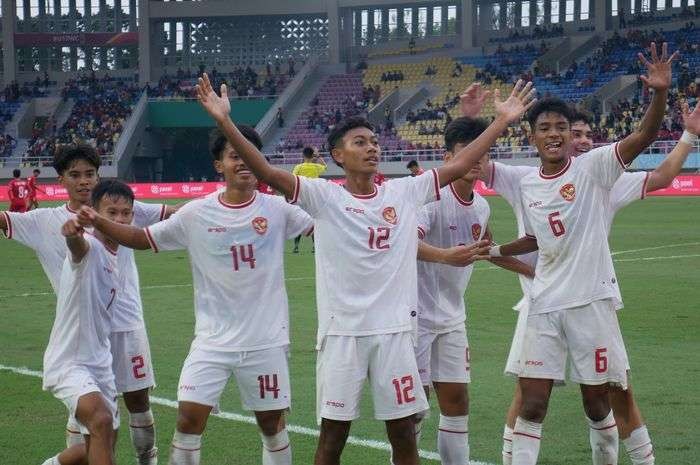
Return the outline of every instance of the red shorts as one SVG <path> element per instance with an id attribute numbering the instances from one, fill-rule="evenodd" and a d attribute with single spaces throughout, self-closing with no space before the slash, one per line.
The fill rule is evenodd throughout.
<path id="1" fill-rule="evenodd" d="M 18 212 L 22 213 L 26 212 L 28 207 L 26 202 L 11 202 L 10 205 L 9 211 L 12 212 Z"/>

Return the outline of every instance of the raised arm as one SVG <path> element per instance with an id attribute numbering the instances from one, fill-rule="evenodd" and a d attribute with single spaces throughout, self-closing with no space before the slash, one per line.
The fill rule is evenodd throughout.
<path id="1" fill-rule="evenodd" d="M 672 61 L 677 57 L 678 51 L 669 57 L 667 53 L 667 43 L 663 43 L 661 58 L 657 53 L 656 43 L 652 42 L 650 46 L 651 61 L 647 60 L 643 53 L 639 53 L 639 59 L 647 69 L 648 76 L 639 76 L 643 83 L 648 87 L 654 90 L 653 98 L 638 127 L 618 144 L 618 151 L 625 164 L 630 163 L 655 140 L 665 114 L 668 96 L 668 90 L 672 82 Z"/>
<path id="2" fill-rule="evenodd" d="M 110 220 L 100 215 L 91 208 L 84 205 L 78 213 L 78 220 L 80 225 L 84 226 L 91 226 L 100 231 L 123 246 L 139 250 L 146 250 L 152 248 L 144 230 L 134 226 L 117 223 Z"/>
<path id="3" fill-rule="evenodd" d="M 692 151 L 700 133 L 700 104 L 697 104 L 693 112 L 690 112 L 687 102 L 684 102 L 682 106 L 682 114 L 684 123 L 685 131 L 682 137 L 660 165 L 650 174 L 647 184 L 646 191 L 650 192 L 670 186 L 673 180 L 680 172 L 690 152 Z"/>
<path id="4" fill-rule="evenodd" d="M 289 198 L 293 196 L 296 180 L 292 174 L 285 170 L 276 168 L 269 164 L 260 151 L 242 135 L 230 117 L 231 104 L 228 99 L 227 88 L 225 84 L 221 84 L 221 96 L 217 95 L 212 86 L 206 73 L 198 80 L 197 95 L 200 103 L 214 120 L 236 152 L 259 180 L 264 182 L 284 194 Z"/>
<path id="5" fill-rule="evenodd" d="M 512 92 L 507 100 L 501 102 L 498 88 L 495 92 L 495 98 L 496 116 L 494 120 L 483 133 L 463 149 L 449 162 L 437 169 L 440 185 L 442 187 L 465 175 L 489 150 L 503 131 L 507 128 L 511 122 L 518 121 L 521 117 L 535 102 L 535 90 L 529 81 L 526 85 L 520 79 L 514 87 Z"/>
<path id="6" fill-rule="evenodd" d="M 76 218 L 71 218 L 62 226 L 61 233 L 66 239 L 66 243 L 71 255 L 72 262 L 76 263 L 80 263 L 89 250 L 89 243 L 83 236 L 84 230 Z"/>
<path id="7" fill-rule="evenodd" d="M 476 242 L 467 246 L 462 245 L 444 249 L 433 246 L 422 241 L 419 241 L 417 260 L 428 262 L 439 263 L 457 267 L 463 267 L 472 264 L 479 255 L 487 254 L 489 249 L 490 241 L 482 241 Z"/>

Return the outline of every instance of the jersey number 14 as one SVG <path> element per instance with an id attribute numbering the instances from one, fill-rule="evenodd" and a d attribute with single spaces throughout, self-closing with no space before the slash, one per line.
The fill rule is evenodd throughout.
<path id="1" fill-rule="evenodd" d="M 235 245 L 231 246 L 230 250 L 232 254 L 233 266 L 234 271 L 239 271 L 240 267 L 245 265 L 247 263 L 250 269 L 254 269 L 256 260 L 254 256 L 254 251 L 253 244 L 248 244 L 246 245 Z"/>

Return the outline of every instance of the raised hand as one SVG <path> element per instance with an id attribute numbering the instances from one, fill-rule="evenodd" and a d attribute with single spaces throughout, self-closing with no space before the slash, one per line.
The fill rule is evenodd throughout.
<path id="1" fill-rule="evenodd" d="M 482 240 L 469 245 L 470 246 L 461 245 L 445 249 L 445 255 L 443 263 L 451 266 L 460 267 L 468 266 L 474 262 L 477 256 L 486 254 L 487 256 L 490 245 L 490 241 Z"/>
<path id="2" fill-rule="evenodd" d="M 674 52 L 669 58 L 668 53 L 668 46 L 665 41 L 662 45 L 662 52 L 661 57 L 658 56 L 656 43 L 651 41 L 650 50 L 651 61 L 647 60 L 643 53 L 638 54 L 639 60 L 647 69 L 647 76 L 643 75 L 639 77 L 646 86 L 657 91 L 665 91 L 671 86 L 672 80 L 672 61 L 678 57 L 678 51 Z"/>
<path id="3" fill-rule="evenodd" d="M 691 133 L 695 135 L 700 135 L 700 103 L 697 104 L 691 113 L 687 101 L 682 103 L 682 117 L 683 121 L 684 129 Z"/>
<path id="4" fill-rule="evenodd" d="M 61 229 L 61 233 L 64 237 L 71 238 L 82 237 L 84 230 L 82 226 L 81 226 L 76 218 L 71 218 L 63 225 Z"/>
<path id="5" fill-rule="evenodd" d="M 77 215 L 76 219 L 79 225 L 83 227 L 90 227 L 94 226 L 94 222 L 98 215 L 95 210 L 88 206 L 82 206 Z"/>
<path id="6" fill-rule="evenodd" d="M 222 83 L 220 90 L 221 96 L 217 95 L 212 86 L 207 74 L 203 73 L 202 77 L 199 78 L 196 88 L 197 97 L 200 103 L 213 119 L 218 122 L 224 120 L 230 116 L 231 106 L 228 96 L 227 86 Z"/>
<path id="7" fill-rule="evenodd" d="M 496 89 L 494 92 L 494 102 L 497 117 L 504 119 L 509 123 L 518 121 L 527 110 L 532 107 L 536 101 L 536 90 L 531 82 L 524 84 L 523 80 L 518 80 L 513 89 L 509 97 L 505 101 L 501 101 L 500 90 Z"/>
<path id="8" fill-rule="evenodd" d="M 478 117 L 484 106 L 487 98 L 491 96 L 491 91 L 482 88 L 481 83 L 471 83 L 468 87 L 460 96 L 460 112 L 461 116 L 474 118 Z"/>

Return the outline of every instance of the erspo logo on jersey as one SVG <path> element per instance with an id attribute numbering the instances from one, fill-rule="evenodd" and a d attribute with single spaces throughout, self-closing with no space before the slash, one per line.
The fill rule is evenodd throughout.
<path id="1" fill-rule="evenodd" d="M 559 191 L 561 195 L 565 200 L 570 202 L 574 200 L 576 195 L 575 185 L 568 183 L 561 187 Z"/>
<path id="2" fill-rule="evenodd" d="M 398 218 L 395 210 L 394 207 L 387 207 L 383 210 L 382 214 L 384 219 L 389 223 L 395 225 L 397 224 Z"/>
<path id="3" fill-rule="evenodd" d="M 261 235 L 265 234 L 268 228 L 268 221 L 266 218 L 262 217 L 257 217 L 252 220 L 252 225 L 254 229 L 257 233 Z"/>

